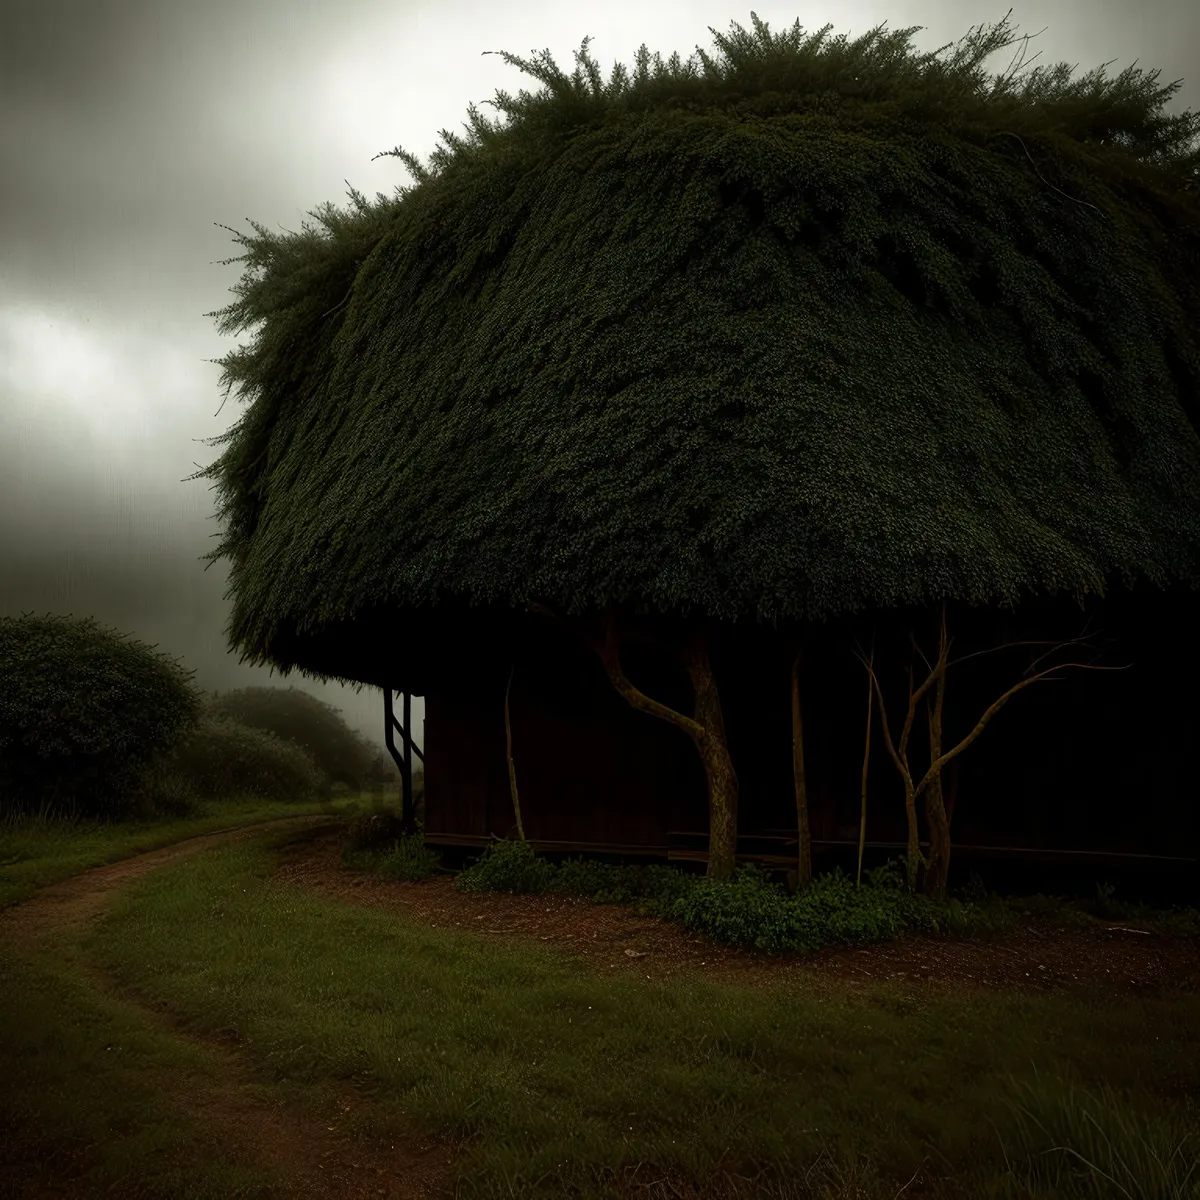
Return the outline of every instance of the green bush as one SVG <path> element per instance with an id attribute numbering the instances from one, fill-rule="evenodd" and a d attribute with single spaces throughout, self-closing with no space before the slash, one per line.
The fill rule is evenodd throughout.
<path id="1" fill-rule="evenodd" d="M 811 951 L 831 944 L 860 944 L 890 940 L 907 931 L 933 933 L 945 930 L 949 924 L 946 908 L 925 897 L 909 893 L 897 880 L 891 864 L 868 874 L 866 885 L 858 887 L 838 870 L 815 878 L 808 889 L 791 897 L 760 868 L 751 863 L 736 870 L 732 879 L 723 883 L 702 876 L 688 894 L 673 902 L 669 911 L 687 927 L 704 933 L 719 941 L 776 954 L 791 951 Z M 960 922 L 968 925 L 973 915 L 970 906 L 960 905 Z"/>
<path id="2" fill-rule="evenodd" d="M 205 715 L 193 731 L 157 763 L 160 773 L 186 780 L 195 794 L 204 799 L 242 795 L 271 800 L 308 799 L 321 792 L 327 782 L 325 775 L 308 752 L 263 730 L 248 727 L 231 718 Z"/>
<path id="3" fill-rule="evenodd" d="M 202 709 L 200 694 L 190 685 L 191 674 L 145 645 L 99 627 L 93 619 L 52 616 L 0 617 L 0 791 L 6 811 L 17 813 L 48 807 L 102 819 L 127 817 L 142 795 L 141 783 L 153 761 L 196 724 Z"/>
<path id="4" fill-rule="evenodd" d="M 656 864 L 641 866 L 620 866 L 581 858 L 569 859 L 557 865 L 539 857 L 531 844 L 517 839 L 502 839 L 488 845 L 478 861 L 458 875 L 455 886 L 462 890 L 487 890 L 521 892 L 563 891 L 587 896 L 600 903 L 638 903 L 644 911 L 662 912 L 678 897 L 688 892 L 695 878 L 677 869 Z"/>
<path id="5" fill-rule="evenodd" d="M 656 864 L 640 866 L 621 866 L 579 858 L 566 860 L 558 865 L 549 887 L 554 890 L 587 896 L 597 903 L 633 904 L 641 914 L 667 915 L 674 900 L 686 894 L 693 885 L 696 877 L 674 868 Z"/>
<path id="6" fill-rule="evenodd" d="M 210 697 L 205 704 L 205 716 L 231 721 L 243 727 L 274 735 L 279 740 L 302 749 L 315 761 L 324 776 L 354 791 L 360 791 L 375 781 L 386 782 L 395 778 L 395 767 L 386 751 L 379 750 L 345 723 L 338 709 L 297 688 L 261 687 L 244 687 Z"/>
<path id="7" fill-rule="evenodd" d="M 382 875 L 394 880 L 417 881 L 430 877 L 441 865 L 441 855 L 423 844 L 423 821 L 417 818 L 415 834 L 405 835 L 400 812 L 388 809 L 357 813 L 347 824 L 341 839 L 343 864 L 351 864 L 363 857 L 378 860 L 371 865 Z"/>
<path id="8" fill-rule="evenodd" d="M 708 876 L 698 877 L 690 891 L 671 905 L 671 914 L 690 930 L 704 933 L 721 942 L 773 952 L 788 949 L 815 949 L 820 943 L 815 939 L 796 905 L 780 885 L 771 882 L 767 873 L 751 863 L 736 869 L 730 880 L 718 881 Z"/>
<path id="9" fill-rule="evenodd" d="M 860 888 L 839 870 L 817 877 L 806 891 L 790 896 L 754 863 L 737 867 L 731 880 L 721 882 L 666 865 L 622 866 L 576 857 L 554 864 L 539 856 L 531 844 L 512 838 L 492 842 L 475 863 L 459 873 L 454 884 L 459 891 L 562 892 L 585 896 L 598 903 L 631 905 L 638 913 L 681 921 L 687 927 L 723 942 L 772 953 L 812 950 L 838 944 L 858 945 L 891 940 L 906 932 L 972 935 L 1012 928 L 1026 902 L 1011 902 L 987 891 L 976 875 L 959 894 L 942 903 L 908 891 L 902 862 L 896 859 L 867 872 Z M 415 837 L 395 852 L 391 873 L 400 878 L 424 878 L 437 862 Z M 1144 913 L 1166 932 L 1200 933 L 1200 912 L 1193 910 Z M 1042 898 L 1045 907 L 1070 914 L 1063 901 Z M 384 831 L 384 840 L 400 838 L 398 822 L 395 830 Z"/>
<path id="10" fill-rule="evenodd" d="M 417 833 L 410 836 L 401 836 L 395 840 L 389 853 L 382 864 L 382 873 L 387 877 L 397 880 L 414 882 L 428 878 L 441 866 L 441 854 L 423 843 L 423 830 L 419 824 Z"/>
<path id="11" fill-rule="evenodd" d="M 773 953 L 812 950 L 831 944 L 861 944 L 892 939 L 906 931 L 934 933 L 950 929 L 972 930 L 988 920 L 979 905 L 956 900 L 945 906 L 907 891 L 900 866 L 892 862 L 869 873 L 861 889 L 839 871 L 818 877 L 805 892 L 790 897 L 763 868 L 751 863 L 738 867 L 729 881 L 719 881 L 660 865 L 621 867 L 578 858 L 555 865 L 539 857 L 530 843 L 508 839 L 489 844 L 478 862 L 462 872 L 455 881 L 457 889 L 520 892 L 564 891 L 587 896 L 600 903 L 634 904 L 640 912 L 678 920 L 691 930 L 702 932 L 722 942 Z"/>
<path id="12" fill-rule="evenodd" d="M 189 780 L 181 774 L 157 764 L 147 770 L 130 806 L 132 814 L 140 819 L 151 820 L 161 817 L 182 818 L 200 815 L 204 810 L 204 799 Z"/>
<path id="13" fill-rule="evenodd" d="M 403 835 L 403 824 L 401 814 L 392 810 L 360 812 L 349 821 L 342 834 L 342 850 L 347 853 L 372 852 L 387 848 Z"/>
<path id="14" fill-rule="evenodd" d="M 455 881 L 456 889 L 462 891 L 480 890 L 518 892 L 543 892 L 554 878 L 555 866 L 538 856 L 530 843 L 521 840 L 505 839 L 488 845 L 478 862 L 458 875 Z"/>
<path id="15" fill-rule="evenodd" d="M 349 729 L 331 707 L 294 689 L 248 688 L 208 698 L 190 683 L 192 673 L 137 642 L 86 619 L 53 616 L 0 618 L 0 817 L 40 813 L 56 818 L 113 821 L 196 815 L 207 800 L 240 798 L 268 800 L 331 798 L 334 780 L 355 791 L 364 780 L 384 782 L 395 773 L 390 758 Z"/>

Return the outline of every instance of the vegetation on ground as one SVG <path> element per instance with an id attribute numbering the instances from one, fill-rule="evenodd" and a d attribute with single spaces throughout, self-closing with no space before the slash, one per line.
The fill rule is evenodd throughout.
<path id="1" fill-rule="evenodd" d="M 291 688 L 247 688 L 209 695 L 191 685 L 189 672 L 145 646 L 89 621 L 59 616 L 0 618 L 0 908 L 30 897 L 37 889 L 87 869 L 225 826 L 317 813 L 343 814 L 353 808 L 352 794 L 394 787 L 397 773 L 386 752 L 373 749 L 324 702 Z"/>
<path id="2" fill-rule="evenodd" d="M 321 700 L 291 688 L 245 688 L 210 696 L 194 686 L 178 663 L 93 621 L 50 615 L 42 617 L 0 617 L 0 821 L 50 815 L 103 824 L 198 815 L 206 802 L 243 798 L 281 802 L 331 797 L 335 783 L 356 791 L 394 781 L 397 773 L 386 752 L 373 748 Z"/>
<path id="3" fill-rule="evenodd" d="M 1200 999 L 1193 995 L 1136 997 L 1075 991 L 1038 996 L 929 994 L 890 980 L 833 1003 L 801 985 L 743 988 L 690 978 L 662 983 L 605 975 L 539 943 L 499 945 L 477 933 L 335 902 L 269 880 L 284 834 L 174 864 L 141 880 L 65 950 L 112 973 L 126 995 L 175 1013 L 200 1034 L 233 1029 L 268 1089 L 307 1088 L 333 1079 L 356 1079 L 373 1099 L 352 1121 L 356 1134 L 378 1134 L 407 1112 L 427 1128 L 466 1139 L 457 1171 L 459 1197 L 669 1195 L 734 1196 L 893 1197 L 908 1183 L 905 1195 L 1018 1197 L 1195 1196 L 1195 1079 L 1200 1076 Z M 4 999 L 7 1059 L 17 1064 L 12 1102 L 31 1112 L 51 1072 L 70 1080 L 42 1007 Z M 95 1110 L 110 1104 L 108 1087 L 59 1088 L 54 1119 L 70 1123 L 72 1105 L 96 1127 Z M 45 1011 L 73 1027 L 66 1045 L 112 1035 L 94 1008 L 71 1015 L 79 996 Z M 95 1082 L 130 1085 L 130 1064 L 93 1048 L 84 1058 Z M 105 1155 L 136 1157 L 128 1128 L 106 1143 Z M 140 1167 L 152 1179 L 159 1159 L 144 1153 Z M 61 987 L 41 976 L 39 995 Z"/>
<path id="4" fill-rule="evenodd" d="M 91 961 L 115 973 L 131 996 L 160 1002 L 202 1033 L 231 1028 L 278 1096 L 352 1076 L 367 1084 L 376 1100 L 354 1120 L 358 1133 L 380 1133 L 403 1110 L 467 1140 L 459 1196 L 552 1195 L 677 1195 L 690 1180 L 697 1196 L 891 1197 L 910 1180 L 906 1195 L 999 1197 L 1196 1196 L 1195 1099 L 1186 1082 L 1200 1074 L 1200 1011 L 1195 997 L 1137 999 L 1103 996 L 929 998 L 888 983 L 834 1006 L 785 987 L 765 996 L 696 981 L 662 986 L 597 977 L 558 958 L 323 900 L 268 883 L 275 837 L 159 871 L 128 891 L 102 923 L 33 961 L 6 960 L 0 998 L 0 1054 L 15 1067 L 5 1115 L 22 1135 L 90 1147 L 89 1178 L 98 1190 L 133 1177 L 149 1196 L 268 1196 L 266 1179 L 229 1160 L 159 1100 L 152 1082 L 160 1072 L 205 1071 L 202 1053 L 143 1029 L 134 1004 L 88 990 L 74 969 Z M 906 891 L 898 863 L 868 873 L 862 889 L 833 874 L 792 898 L 751 867 L 724 883 L 666 866 L 629 867 L 577 858 L 551 863 L 524 842 L 490 846 L 455 881 L 464 890 L 567 891 L 673 918 L 723 939 L 773 952 L 793 941 L 870 941 L 914 929 L 987 930 L 1015 920 L 1020 906 L 978 888 L 941 906 Z M 440 854 L 417 837 L 397 837 L 399 812 L 362 795 L 332 801 L 345 826 L 343 860 L 397 879 L 420 880 L 441 869 Z M 120 836 L 163 843 L 196 831 L 195 817 L 92 827 L 49 820 L 24 824 L 51 876 L 54 854 L 116 853 Z M 232 824 L 301 810 L 235 802 L 209 806 L 206 819 Z M 1104 890 L 1090 907 L 1105 916 L 1133 915 Z M 1151 916 L 1197 930 L 1195 911 Z M 71 1085 L 85 1069 L 93 1087 Z"/>
<path id="5" fill-rule="evenodd" d="M 962 891 L 942 902 L 908 889 L 903 865 L 895 859 L 867 872 L 861 887 L 838 871 L 817 876 L 809 888 L 791 895 L 760 866 L 750 863 L 739 866 L 731 880 L 722 881 L 666 865 L 618 865 L 578 856 L 556 863 L 541 855 L 527 841 L 505 839 L 494 842 L 454 880 L 460 890 L 526 892 L 567 891 L 598 902 L 630 905 L 642 914 L 680 920 L 686 927 L 727 943 L 771 953 L 812 950 L 831 945 L 886 941 L 907 933 L 983 934 L 1011 927 L 1023 915 L 1052 912 L 1146 922 L 1166 934 L 1200 935 L 1200 908 L 1189 906 L 1160 907 L 1115 898 L 1113 886 L 1098 882 L 1094 899 L 1077 900 L 1059 896 L 1006 897 L 988 891 L 976 875 Z M 400 880 L 421 880 L 441 869 L 439 853 L 424 844 L 419 822 L 416 836 L 403 837 L 396 814 L 377 811 L 352 819 L 343 842 L 343 861 Z"/>
<path id="6" fill-rule="evenodd" d="M 352 797 L 336 797 L 330 800 L 262 800 L 250 797 L 200 803 L 184 816 L 105 822 L 56 817 L 45 812 L 19 817 L 10 814 L 0 819 L 0 909 L 25 901 L 45 887 L 92 869 L 203 834 L 283 818 L 326 814 L 339 819 L 354 811 L 360 801 Z"/>

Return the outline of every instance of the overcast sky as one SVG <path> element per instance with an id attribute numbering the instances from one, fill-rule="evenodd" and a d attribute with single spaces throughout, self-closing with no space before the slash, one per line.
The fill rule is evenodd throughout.
<path id="1" fill-rule="evenodd" d="M 205 690 L 258 685 L 298 686 L 341 708 L 348 723 L 383 743 L 381 694 L 241 665 L 225 643 L 227 564 L 197 561 L 215 545 L 214 495 L 209 480 L 181 481 L 222 452 L 199 441 L 227 430 L 245 409 L 234 396 L 222 406 L 217 359 L 250 336 L 223 338 L 204 314 L 227 305 L 243 264 L 218 265 L 243 251 L 223 225 L 250 232 L 246 218 L 289 231 L 326 200 L 346 206 L 346 181 L 370 197 L 413 182 L 399 159 L 371 157 L 398 144 L 427 162 L 442 127 L 462 135 L 471 101 L 492 121 L 501 114 L 481 101 L 542 86 L 486 49 L 531 57 L 545 46 L 568 75 L 584 35 L 606 81 L 616 60 L 632 69 L 638 45 L 686 60 L 698 45 L 718 56 L 708 26 L 727 34 L 732 20 L 752 31 L 750 10 L 719 0 L 577 0 L 576 4 L 388 0 L 0 0 L 0 616 L 28 611 L 91 615 L 182 660 Z M 1161 71 L 1159 85 L 1183 79 L 1168 111 L 1200 108 L 1200 5 L 1191 0 L 1055 0 L 1014 6 L 1010 22 L 1032 39 L 1024 61 L 1077 64 L 1076 77 L 1110 59 L 1110 78 L 1130 64 Z M 924 25 L 911 44 L 924 53 L 1004 17 L 1007 2 L 921 0 L 823 5 L 756 0 L 755 11 L 778 34 L 798 19 L 807 34 L 828 23 L 852 39 L 885 19 L 888 29 Z M 991 74 L 1009 68 L 1016 45 L 984 64 Z M 423 704 L 414 700 L 414 731 L 420 741 Z"/>

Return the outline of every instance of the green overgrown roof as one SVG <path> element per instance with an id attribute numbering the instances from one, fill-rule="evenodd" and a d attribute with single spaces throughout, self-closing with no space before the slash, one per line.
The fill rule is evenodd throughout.
<path id="1" fill-rule="evenodd" d="M 1178 85 L 1158 89 L 1134 67 L 1107 81 L 1102 68 L 1072 83 L 1069 66 L 988 80 L 979 63 L 1014 39 L 1004 25 L 969 37 L 948 61 L 907 50 L 911 29 L 857 39 L 771 35 L 755 16 L 756 35 L 716 36 L 727 62 L 649 64 L 643 45 L 632 84 L 619 65 L 606 87 L 584 44 L 574 76 L 504 55 L 548 84 L 538 96 L 497 97 L 511 124 L 500 129 L 472 114 L 468 143 L 444 131 L 430 171 L 400 149 L 418 184 L 370 204 L 351 188 L 353 211 L 318 210 L 322 228 L 279 237 L 255 225 L 236 302 L 218 314 L 224 334 L 260 325 L 255 341 L 224 358 L 222 383 L 252 403 L 203 477 L 216 478 L 225 536 L 211 556 L 231 560 L 231 644 L 255 661 L 366 680 L 349 648 L 370 610 L 411 647 L 418 613 L 542 601 L 579 613 L 608 604 L 785 621 L 937 600 L 1014 604 L 1027 592 L 1101 592 L 1111 581 L 1200 584 L 1200 207 L 1196 113 L 1167 117 L 1157 111 Z"/>

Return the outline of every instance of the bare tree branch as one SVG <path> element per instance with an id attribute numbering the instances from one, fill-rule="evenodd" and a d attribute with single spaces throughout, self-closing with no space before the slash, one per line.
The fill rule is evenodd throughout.
<path id="1" fill-rule="evenodd" d="M 970 653 L 949 661 L 946 666 L 954 665 L 978 657 L 1009 648 L 1020 646 L 1048 646 L 1057 648 L 1073 645 L 1081 645 L 1087 642 L 1093 635 L 1086 632 L 1087 625 L 1085 623 L 1085 631 L 1076 637 L 1065 641 L 1035 640 L 1020 640 L 1008 642 L 983 650 Z"/>
<path id="2" fill-rule="evenodd" d="M 1050 646 L 1048 650 L 1026 668 L 1021 679 L 988 707 L 972 731 L 954 748 L 944 753 L 940 752 L 942 698 L 950 662 L 948 653 L 951 642 L 947 635 L 945 606 L 943 602 L 940 620 L 939 652 L 936 663 L 931 664 L 909 630 L 913 650 L 921 657 L 929 672 L 919 688 L 913 689 L 913 655 L 909 659 L 908 675 L 909 705 L 899 743 L 894 742 L 884 702 L 882 688 L 872 661 L 868 661 L 856 640 L 854 653 L 867 669 L 873 692 L 879 705 L 885 745 L 904 783 L 906 811 L 909 823 L 909 870 L 911 887 L 919 859 L 924 866 L 930 866 L 920 851 L 916 831 L 915 803 L 924 794 L 930 804 L 928 788 L 941 778 L 941 770 L 973 742 L 1012 695 L 1036 681 L 1062 681 L 1057 673 L 1069 667 L 1097 670 L 1125 670 L 1129 665 L 1118 667 L 1098 666 L 1095 661 L 1061 663 L 1038 670 L 1039 665 L 1057 651 L 1086 644 L 1091 635 L 1086 631 L 1078 637 L 1057 642 L 1024 640 L 995 647 L 959 659 L 955 662 L 1015 645 Z M 930 714 L 932 763 L 915 788 L 907 754 L 908 742 L 918 706 L 936 684 L 937 700 Z"/>
<path id="3" fill-rule="evenodd" d="M 865 666 L 871 679 L 880 709 L 885 741 L 889 752 L 898 769 L 903 773 L 904 767 L 895 747 L 891 734 L 886 712 L 884 708 L 882 690 L 873 667 L 873 655 L 870 663 L 862 652 L 856 641 L 856 655 Z"/>
<path id="4" fill-rule="evenodd" d="M 909 687 L 910 701 L 900 741 L 899 750 L 900 755 L 904 756 L 919 702 L 936 682 L 937 672 L 931 673 L 914 694 L 912 690 L 912 672 L 910 663 L 909 675 L 910 679 Z"/>
<path id="5" fill-rule="evenodd" d="M 617 629 L 614 614 L 606 609 L 601 618 L 604 628 L 604 641 L 594 638 L 540 602 L 533 602 L 528 605 L 529 610 L 554 621 L 577 637 L 597 653 L 616 690 L 632 707 L 678 726 L 695 739 L 707 736 L 706 728 L 695 720 L 645 695 L 626 676 L 619 660 L 619 644 L 621 635 Z"/>
<path id="6" fill-rule="evenodd" d="M 919 796 L 932 778 L 944 765 L 963 752 L 981 733 L 990 720 L 1013 694 L 1036 681 L 1046 678 L 1055 671 L 1071 667 L 1096 670 L 1124 670 L 1133 664 L 1117 667 L 1094 666 L 1090 663 L 1071 662 L 1057 665 L 1019 682 L 1007 691 L 986 710 L 973 730 L 955 747 L 941 756 L 937 761 L 932 764 L 915 790 L 914 796 Z"/>
<path id="7" fill-rule="evenodd" d="M 932 671 L 933 667 L 929 662 L 920 646 L 916 642 L 915 638 L 911 638 L 912 644 L 914 649 L 924 663 L 928 670 Z M 954 641 L 952 636 L 947 645 L 947 651 Z M 952 661 L 948 661 L 946 666 L 953 665 Z"/>

